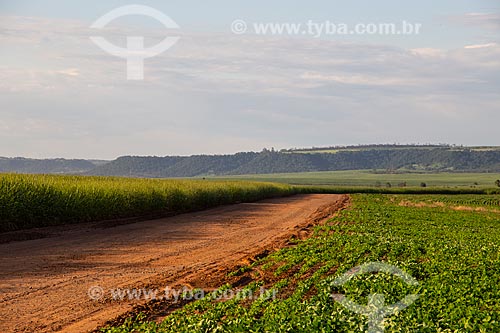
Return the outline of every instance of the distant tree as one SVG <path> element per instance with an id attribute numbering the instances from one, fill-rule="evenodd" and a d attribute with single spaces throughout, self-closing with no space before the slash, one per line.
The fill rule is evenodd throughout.
<path id="1" fill-rule="evenodd" d="M 498 180 L 496 180 L 495 183 L 497 187 L 500 187 L 500 179 Z"/>
<path id="2" fill-rule="evenodd" d="M 427 184 L 425 182 L 421 182 L 420 187 L 424 187 L 423 188 L 427 187 Z"/>
<path id="3" fill-rule="evenodd" d="M 406 187 L 407 185 L 407 183 L 405 182 L 401 182 L 403 183 L 399 183 L 398 186 L 401 187 Z"/>
<path id="4" fill-rule="evenodd" d="M 387 182 L 386 185 L 386 187 L 391 188 L 392 186 L 393 185 L 389 182 Z"/>

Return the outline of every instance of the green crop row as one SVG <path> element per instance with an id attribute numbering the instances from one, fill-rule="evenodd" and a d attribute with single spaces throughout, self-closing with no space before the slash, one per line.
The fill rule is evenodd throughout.
<path id="1" fill-rule="evenodd" d="M 362 332 L 367 330 L 367 318 L 346 308 L 331 297 L 331 293 L 340 293 L 362 306 L 367 305 L 368 295 L 376 293 L 385 295 L 385 304 L 392 304 L 409 294 L 418 294 L 419 298 L 407 308 L 393 315 L 388 315 L 384 323 L 385 332 L 500 332 L 500 213 L 489 211 L 460 211 L 444 206 L 404 206 L 399 203 L 420 201 L 423 196 L 403 195 L 373 195 L 360 194 L 352 196 L 352 206 L 324 225 L 317 227 L 313 236 L 281 250 L 234 274 L 251 274 L 255 280 L 245 288 L 254 289 L 269 279 L 258 280 L 263 276 L 274 276 L 273 285 L 265 285 L 266 289 L 274 288 L 278 290 L 277 299 L 213 301 L 209 298 L 191 303 L 168 316 L 160 323 L 147 321 L 143 315 L 126 321 L 122 326 L 102 329 L 107 333 L 143 332 Z M 417 280 L 419 285 L 408 285 L 401 278 L 385 273 L 360 275 L 340 286 L 332 283 L 351 268 L 368 262 L 381 262 L 397 266 Z M 455 201 L 453 196 L 441 196 L 442 201 Z"/>
<path id="2" fill-rule="evenodd" d="M 483 195 L 479 196 L 473 195 L 466 195 L 446 196 L 437 195 L 433 196 L 423 196 L 419 198 L 420 201 L 433 202 L 439 202 L 447 204 L 460 205 L 472 206 L 479 207 L 500 207 L 500 196 L 496 195 Z"/>
<path id="3" fill-rule="evenodd" d="M 454 195 L 491 195 L 500 194 L 500 188 L 486 188 L 464 187 L 448 187 L 444 186 L 424 187 L 391 187 L 393 188 L 366 186 L 344 186 L 322 185 L 294 185 L 296 189 L 302 193 L 320 193 L 343 194 L 416 194 L 427 195 L 431 194 Z"/>
<path id="4" fill-rule="evenodd" d="M 233 181 L 183 180 L 135 179 L 129 178 L 35 175 L 0 174 L 0 232 L 61 224 L 145 216 L 150 215 L 160 216 L 166 214 L 202 209 L 218 205 L 239 202 L 247 202 L 272 197 L 292 194 L 297 191 L 289 185 L 268 183 Z"/>

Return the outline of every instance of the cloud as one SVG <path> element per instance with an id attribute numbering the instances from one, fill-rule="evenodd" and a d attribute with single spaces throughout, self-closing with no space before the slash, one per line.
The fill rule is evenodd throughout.
<path id="1" fill-rule="evenodd" d="M 11 17 L 1 23 L 8 22 L 8 30 L 0 30 L 2 45 L 0 75 L 0 128 L 5 129 L 0 144 L 2 154 L 23 155 L 110 158 L 126 154 L 149 154 L 153 155 L 232 152 L 244 150 L 260 150 L 264 145 L 280 147 L 382 142 L 440 142 L 482 144 L 499 144 L 493 135 L 500 120 L 498 109 L 500 102 L 500 45 L 479 43 L 456 49 L 418 48 L 406 49 L 384 45 L 343 42 L 333 40 L 268 38 L 260 36 L 237 36 L 220 33 L 181 33 L 180 42 L 163 54 L 145 61 L 145 81 L 126 81 L 126 60 L 106 54 L 87 38 L 95 33 L 85 23 L 44 19 Z M 112 43 L 123 46 L 130 29 L 104 29 L 101 34 Z M 145 36 L 148 46 L 166 37 L 163 30 L 134 31 Z"/>
<path id="2" fill-rule="evenodd" d="M 496 43 L 488 43 L 486 44 L 480 44 L 472 45 L 468 45 L 463 48 L 467 49 L 476 49 L 485 48 L 496 47 L 499 45 Z"/>
<path id="3" fill-rule="evenodd" d="M 70 76 L 79 76 L 80 74 L 80 73 L 79 69 L 75 68 L 68 68 L 70 69 L 66 69 L 57 71 L 58 75 L 59 74 Z"/>
<path id="4" fill-rule="evenodd" d="M 441 49 L 431 48 L 416 48 L 414 49 L 410 49 L 410 50 L 414 55 L 422 57 L 436 58 L 444 58 L 446 55 L 446 51 Z"/>

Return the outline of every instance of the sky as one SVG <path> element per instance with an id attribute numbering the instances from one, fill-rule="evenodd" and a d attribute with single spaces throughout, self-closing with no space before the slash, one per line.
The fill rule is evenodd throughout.
<path id="1" fill-rule="evenodd" d="M 113 159 L 125 155 L 177 155 L 234 153 L 240 151 L 259 151 L 266 147 L 283 148 L 377 143 L 444 143 L 470 145 L 500 145 L 500 2 L 491 0 L 453 0 L 406 2 L 392 0 L 364 1 L 185 1 L 0 0 L 0 156 L 12 157 Z M 91 40 L 90 36 L 101 36 L 116 46 L 126 47 L 127 36 L 143 36 L 147 48 L 153 46 L 167 37 L 178 37 L 178 41 L 164 52 L 144 60 L 144 80 L 127 80 L 127 61 L 104 51 Z M 394 24 L 399 28 L 404 22 L 421 27 L 418 34 L 337 34 L 303 32 L 308 23 L 343 26 Z M 117 18 L 100 30 L 90 27 L 97 19 L 116 8 L 132 4 L 143 5 L 156 9 L 176 22 L 178 29 L 166 28 L 154 18 L 139 15 Z M 255 27 L 261 24 L 301 25 L 300 33 L 258 33 Z M 233 31 L 235 20 L 243 20 L 247 28 L 244 33 Z"/>

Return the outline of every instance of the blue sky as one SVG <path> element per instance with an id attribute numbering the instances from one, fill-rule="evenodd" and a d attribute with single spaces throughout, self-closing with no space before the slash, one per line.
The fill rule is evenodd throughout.
<path id="1" fill-rule="evenodd" d="M 2 0 L 0 7 L 0 156 L 112 158 L 122 155 L 182 155 L 204 153 L 229 153 L 273 147 L 279 148 L 366 143 L 443 143 L 500 145 L 500 137 L 496 134 L 500 116 L 500 2 L 491 0 L 468 1 L 458 0 L 407 2 L 397 1 L 158 1 Z M 96 33 L 88 26 L 99 17 L 117 7 L 131 3 L 148 5 L 166 14 L 179 24 L 179 42 L 163 54 L 145 61 L 145 81 L 126 81 L 124 60 L 105 53 L 88 39 Z M 346 23 L 385 23 L 405 21 L 422 24 L 421 34 L 408 36 L 293 36 L 234 35 L 229 27 L 236 18 L 250 23 L 303 23 L 308 21 Z M 164 38 L 165 30 L 149 18 L 114 22 L 101 33 L 109 40 L 122 45 L 126 36 L 143 35 L 151 44 Z"/>

